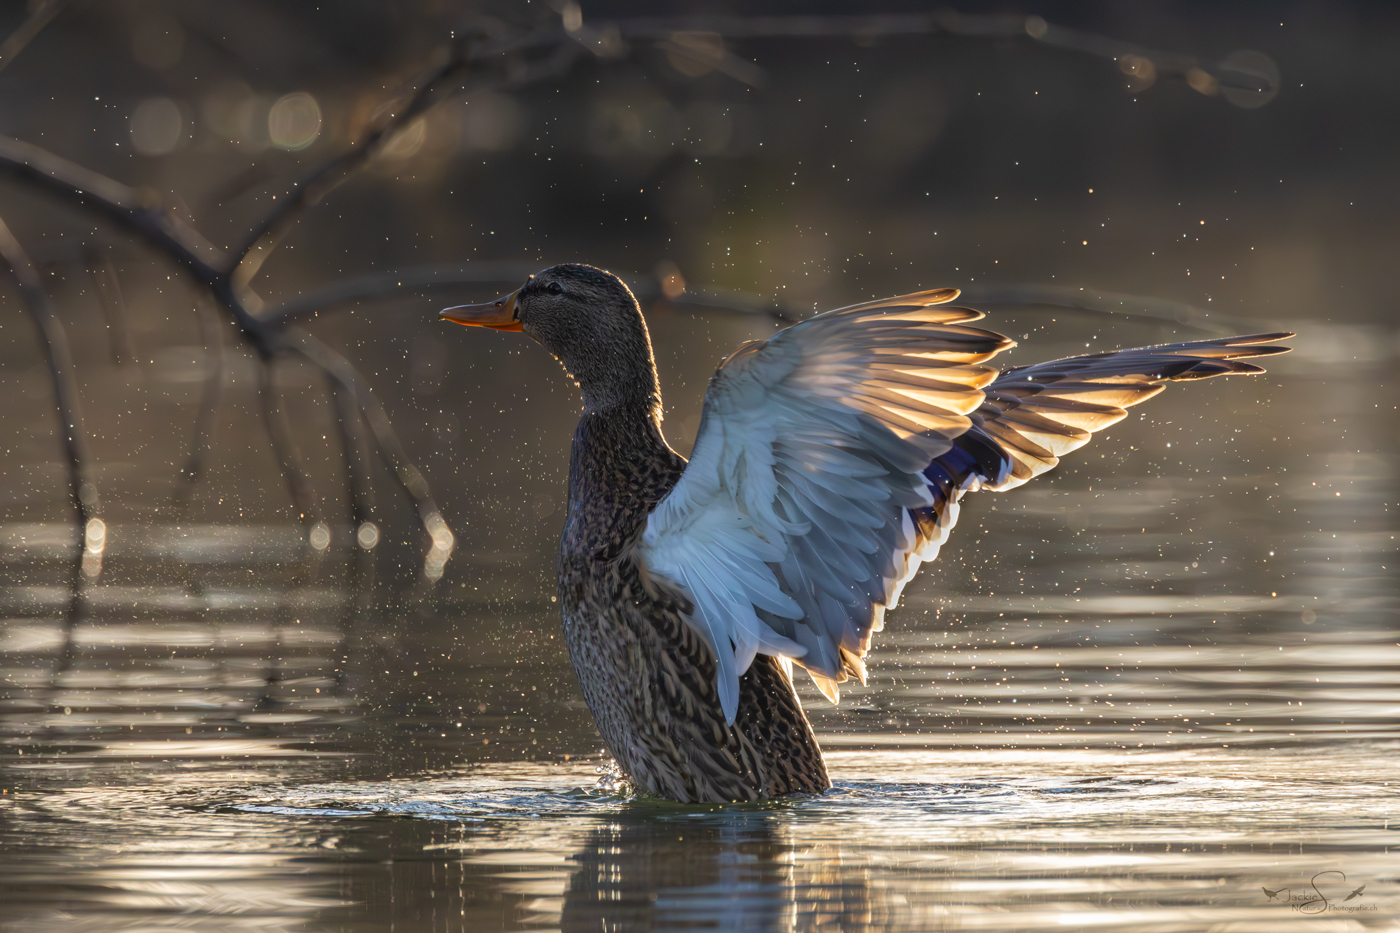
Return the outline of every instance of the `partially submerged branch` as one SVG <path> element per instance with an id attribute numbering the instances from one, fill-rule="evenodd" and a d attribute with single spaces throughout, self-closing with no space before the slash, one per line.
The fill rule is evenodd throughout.
<path id="1" fill-rule="evenodd" d="M 354 393 L 383 457 L 395 477 L 416 504 L 426 533 L 431 541 L 430 556 L 450 554 L 452 535 L 435 504 L 425 479 L 408 457 L 378 400 L 373 398 L 363 377 L 344 359 L 307 334 L 288 334 L 280 324 L 265 321 L 249 311 L 249 304 L 261 305 L 261 300 L 250 291 L 233 285 L 223 267 L 222 254 L 200 233 L 169 210 L 141 204 L 134 189 L 26 143 L 0 135 L 0 169 L 16 177 L 33 182 L 71 202 L 103 214 L 189 270 L 229 312 L 259 354 L 262 365 L 294 349 Z M 298 510 L 312 520 L 314 500 L 287 443 L 278 436 L 281 430 L 274 400 L 266 422 Z"/>
<path id="2" fill-rule="evenodd" d="M 282 397 L 276 383 L 276 359 L 268 361 L 259 368 L 259 389 L 260 409 L 267 433 L 294 505 L 302 522 L 312 523 L 320 519 L 316 494 L 309 477 L 302 468 L 296 442 L 284 409 Z"/>
<path id="3" fill-rule="evenodd" d="M 381 460 L 414 504 L 429 541 L 429 549 L 425 561 L 425 573 L 431 580 L 440 577 L 445 563 L 455 545 L 455 538 L 436 504 L 425 478 L 409 458 L 392 425 L 387 413 L 356 368 L 327 345 L 299 328 L 289 328 L 287 332 L 288 345 L 327 373 L 354 401 L 370 430 Z"/>
<path id="4" fill-rule="evenodd" d="M 211 449 L 225 373 L 225 353 L 221 322 L 203 301 L 199 301 L 195 308 L 206 354 L 207 366 L 201 386 L 199 406 L 192 429 L 189 453 L 177 481 L 175 500 L 180 508 L 187 504 L 192 490 L 203 474 Z"/>
<path id="5" fill-rule="evenodd" d="M 51 300 L 33 263 L 4 221 L 0 219 L 0 254 L 12 273 L 25 306 L 36 328 L 50 376 L 60 423 L 60 430 L 68 467 L 71 496 L 81 529 L 86 533 L 99 511 L 98 490 L 93 476 L 90 450 L 82 419 L 76 374 L 66 333 L 53 308 Z"/>
<path id="6" fill-rule="evenodd" d="M 364 425 L 357 399 L 334 379 L 327 376 L 327 388 L 333 400 L 337 427 L 340 435 L 343 464 L 351 497 L 351 518 L 357 541 L 362 548 L 369 549 L 377 543 L 377 530 L 370 524 L 374 514 L 374 491 L 369 468 L 369 447 L 364 431 Z"/>
<path id="7" fill-rule="evenodd" d="M 135 360 L 137 355 L 131 338 L 127 320 L 127 309 L 118 274 L 110 259 L 101 249 L 94 246 L 85 249 L 84 256 L 106 324 L 111 359 L 114 366 L 123 366 Z"/>
<path id="8" fill-rule="evenodd" d="M 357 369 L 342 356 L 310 334 L 297 328 L 291 328 L 286 332 L 289 346 L 334 379 L 340 387 L 351 395 L 370 428 L 383 461 L 413 502 L 420 516 L 426 521 L 431 516 L 440 514 L 425 478 L 409 458 L 394 430 L 387 413 Z"/>

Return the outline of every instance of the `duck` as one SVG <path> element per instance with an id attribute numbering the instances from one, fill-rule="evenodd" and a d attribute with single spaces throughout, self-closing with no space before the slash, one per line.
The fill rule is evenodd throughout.
<path id="1" fill-rule="evenodd" d="M 957 288 L 927 290 L 826 311 L 733 350 L 710 378 L 690 459 L 672 450 L 662 431 L 662 402 L 649 332 L 637 299 L 619 276 L 587 264 L 567 263 L 548 267 L 496 301 L 444 309 L 441 320 L 527 335 L 558 359 L 581 393 L 582 410 L 571 444 L 566 515 L 557 555 L 557 593 L 567 653 L 607 751 L 634 790 L 686 803 L 721 803 L 825 792 L 832 786 L 819 744 L 793 684 L 800 667 L 832 703 L 851 678 L 865 684 L 871 640 L 921 565 L 934 559 L 957 521 L 961 499 L 972 492 L 1010 490 L 1038 476 L 1171 382 L 1264 372 L 1245 360 L 1288 351 L 1272 344 L 1292 333 L 1257 334 L 1096 353 L 1003 370 L 986 363 L 1016 342 L 972 325 L 983 313 L 956 304 Z"/>

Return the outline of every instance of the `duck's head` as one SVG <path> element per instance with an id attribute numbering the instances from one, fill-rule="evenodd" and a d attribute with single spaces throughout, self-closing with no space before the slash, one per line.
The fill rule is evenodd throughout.
<path id="1" fill-rule="evenodd" d="M 560 264 L 531 276 L 520 288 L 491 302 L 449 308 L 440 312 L 440 318 L 465 325 L 520 332 L 539 342 L 562 363 L 582 389 L 586 409 L 601 410 L 619 405 L 640 406 L 653 415 L 659 408 L 659 393 L 649 337 L 636 297 L 615 274 L 584 264 Z"/>

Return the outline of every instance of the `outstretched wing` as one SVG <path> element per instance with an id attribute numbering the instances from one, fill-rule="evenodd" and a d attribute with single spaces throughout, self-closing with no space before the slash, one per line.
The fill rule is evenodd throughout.
<path id="1" fill-rule="evenodd" d="M 711 380 L 693 456 L 677 486 L 654 508 L 635 554 L 649 572 L 682 587 L 694 604 L 688 620 L 717 654 L 720 703 L 730 723 L 737 712 L 738 680 L 758 652 L 787 657 L 804 667 L 834 703 L 839 681 L 866 677 L 862 656 L 902 589 L 924 560 L 932 560 L 954 523 L 962 492 L 983 487 L 1009 488 L 1055 465 L 1058 454 L 1084 443 L 1090 433 L 1125 416 L 1124 408 L 1160 391 L 1160 380 L 1259 370 L 1234 359 L 1276 349 L 1239 349 L 1240 343 L 1213 341 L 1086 357 L 1001 374 L 981 363 L 1014 343 L 1001 335 L 964 325 L 983 316 L 977 311 L 944 305 L 958 294 L 947 289 L 892 298 L 823 314 L 734 352 Z"/>
<path id="2" fill-rule="evenodd" d="M 689 619 L 718 656 L 720 702 L 731 723 L 737 708 L 738 680 L 758 652 L 791 657 L 808 669 L 834 701 L 836 681 L 865 674 L 859 657 L 905 581 L 947 533 L 932 511 L 938 503 L 921 472 L 973 424 L 968 416 L 985 401 L 981 389 L 997 376 L 995 368 L 977 365 L 1013 343 L 1000 335 L 964 325 L 983 316 L 972 309 L 941 306 L 959 293 L 945 289 L 873 302 L 823 314 L 735 351 L 711 380 L 692 457 L 678 484 L 653 510 L 636 552 L 648 571 L 682 586 L 695 605 Z"/>
<path id="3" fill-rule="evenodd" d="M 1130 408 L 1162 392 L 1165 382 L 1209 378 L 1220 375 L 1263 373 L 1263 368 L 1240 359 L 1289 352 L 1288 347 L 1260 346 L 1293 336 L 1289 333 L 1270 333 L 1189 342 L 1093 354 L 1009 369 L 987 387 L 983 404 L 970 415 L 974 425 L 956 441 L 959 448 L 975 458 L 983 487 L 1003 492 L 1055 467 L 1062 455 L 1085 444 L 1093 433 L 1121 420 Z"/>

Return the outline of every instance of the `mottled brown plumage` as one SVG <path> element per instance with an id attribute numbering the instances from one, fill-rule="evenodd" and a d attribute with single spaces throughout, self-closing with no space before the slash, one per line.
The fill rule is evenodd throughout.
<path id="1" fill-rule="evenodd" d="M 585 406 L 572 444 L 568 513 L 558 555 L 558 584 L 566 644 L 583 693 L 609 751 L 635 787 L 681 801 L 734 801 L 822 791 L 830 786 L 820 750 L 791 683 L 791 657 L 834 702 L 840 681 L 865 677 L 864 653 L 904 584 L 936 552 L 956 520 L 958 499 L 970 489 L 1010 489 L 1039 474 L 1170 381 L 1263 371 L 1241 359 L 1286 351 L 1264 345 L 1289 334 L 1252 335 L 1098 354 L 998 372 L 980 364 L 1013 342 L 997 334 L 964 325 L 981 313 L 948 305 L 956 290 L 928 291 L 830 312 L 741 350 L 724 363 L 707 393 L 705 417 L 691 464 L 668 447 L 661 430 L 659 389 L 647 330 L 635 298 L 619 279 L 593 267 L 569 264 L 548 268 L 496 303 L 444 310 L 449 321 L 527 333 L 555 355 L 579 384 Z"/>
<path id="2" fill-rule="evenodd" d="M 494 326 L 523 330 L 552 352 L 581 386 L 585 408 L 574 436 L 570 468 L 568 512 L 558 554 L 558 590 L 566 644 L 585 699 L 609 752 L 635 787 L 684 802 L 751 800 L 800 792 L 817 793 L 831 786 L 817 742 L 782 663 L 761 655 L 740 680 L 740 715 L 728 726 L 716 698 L 715 656 L 681 615 L 690 608 L 684 594 L 646 576 L 634 549 L 652 507 L 677 483 L 687 462 L 665 442 L 660 423 L 660 397 L 649 337 L 635 298 L 617 278 L 588 266 L 563 265 L 539 273 L 514 296 L 519 329 L 507 318 Z"/>
<path id="3" fill-rule="evenodd" d="M 682 617 L 690 608 L 684 595 L 647 577 L 633 547 L 652 508 L 678 481 L 685 462 L 667 446 L 653 416 L 635 410 L 585 411 L 575 434 L 571 461 L 568 517 L 558 556 L 558 580 L 566 642 L 587 703 L 609 750 L 635 786 L 681 801 L 749 800 L 795 792 L 818 792 L 830 786 L 820 752 L 787 674 L 773 658 L 761 657 L 740 680 L 740 713 L 734 725 L 727 725 L 716 697 L 714 655 Z"/>

